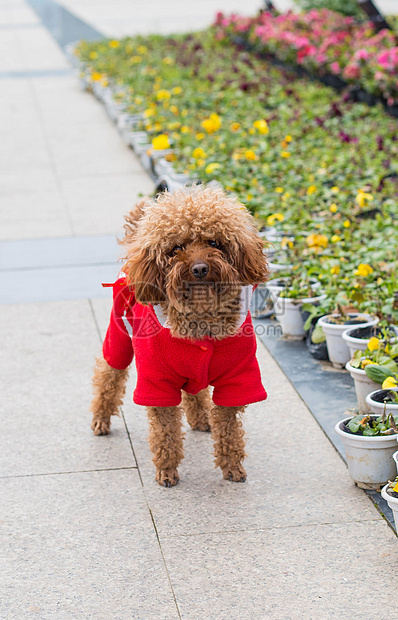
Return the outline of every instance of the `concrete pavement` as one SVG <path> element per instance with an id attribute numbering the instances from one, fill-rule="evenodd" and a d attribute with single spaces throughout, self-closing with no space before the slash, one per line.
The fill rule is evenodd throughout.
<path id="1" fill-rule="evenodd" d="M 1 411 L 0 498 L 0 618 L 8 619 L 183 619 L 187 620 L 341 618 L 378 619 L 387 614 L 395 595 L 397 553 L 396 537 L 364 493 L 352 484 L 345 465 L 267 350 L 259 343 L 259 359 L 270 400 L 250 407 L 246 416 L 248 481 L 243 485 L 227 483 L 213 467 L 211 436 L 187 430 L 180 485 L 170 490 L 156 485 L 147 440 L 146 411 L 130 401 L 136 373 L 132 368 L 122 417 L 115 419 L 109 437 L 93 437 L 90 426 L 91 373 L 110 312 L 109 292 L 99 284 L 117 272 L 115 235 L 121 232 L 122 216 L 140 193 L 151 192 L 152 184 L 93 97 L 81 91 L 60 50 L 23 0 L 9 0 L 0 6 L 0 26 L 4 37 L 0 54 L 1 155 L 0 278 L 2 301 L 0 308 Z M 95 5 L 83 3 L 94 19 Z M 213 11 L 221 4 L 207 2 Z M 124 6 L 118 5 L 119 20 Z"/>

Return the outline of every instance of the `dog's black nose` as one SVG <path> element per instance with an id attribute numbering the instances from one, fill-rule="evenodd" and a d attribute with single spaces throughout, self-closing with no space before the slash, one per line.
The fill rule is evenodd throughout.
<path id="1" fill-rule="evenodd" d="M 204 277 L 208 274 L 209 270 L 209 265 L 203 262 L 197 262 L 192 265 L 191 270 L 192 274 L 197 278 L 200 279 Z"/>

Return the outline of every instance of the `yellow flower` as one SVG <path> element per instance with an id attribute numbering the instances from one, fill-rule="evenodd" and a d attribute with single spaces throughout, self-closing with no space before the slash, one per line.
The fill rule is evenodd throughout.
<path id="1" fill-rule="evenodd" d="M 205 163 L 205 159 L 201 158 L 198 158 L 196 162 L 198 167 L 202 167 L 204 166 L 206 162 Z"/>
<path id="2" fill-rule="evenodd" d="M 337 205 L 334 203 L 333 202 L 330 206 L 329 210 L 333 213 L 336 213 L 338 209 Z"/>
<path id="3" fill-rule="evenodd" d="M 289 237 L 284 236 L 281 240 L 281 248 L 284 249 L 287 247 L 291 249 L 295 246 L 294 245 L 293 241 L 288 238 Z"/>
<path id="4" fill-rule="evenodd" d="M 162 100 L 169 99 L 171 96 L 170 92 L 168 90 L 162 89 L 156 93 L 156 96 L 158 100 Z"/>
<path id="5" fill-rule="evenodd" d="M 242 158 L 242 154 L 238 152 L 234 152 L 232 156 L 232 158 L 234 161 L 238 161 Z"/>
<path id="6" fill-rule="evenodd" d="M 290 198 L 290 194 L 289 192 L 285 192 L 282 197 L 282 200 L 285 201 L 289 198 Z"/>
<path id="7" fill-rule="evenodd" d="M 269 226 L 273 226 L 276 222 L 281 222 L 285 219 L 284 218 L 283 214 L 279 213 L 275 213 L 267 217 L 267 223 Z"/>
<path id="8" fill-rule="evenodd" d="M 252 150 L 249 149 L 245 151 L 244 155 L 246 159 L 250 161 L 258 159 L 256 153 Z"/>
<path id="9" fill-rule="evenodd" d="M 94 60 L 95 59 L 98 57 L 98 53 L 96 51 L 92 51 L 91 53 L 90 51 L 89 58 Z"/>
<path id="10" fill-rule="evenodd" d="M 171 105 L 169 109 L 170 109 L 170 111 L 174 114 L 178 114 L 179 110 L 177 106 L 175 105 Z"/>
<path id="11" fill-rule="evenodd" d="M 186 117 L 188 114 L 188 110 L 184 109 L 181 112 L 181 116 L 184 117 Z"/>
<path id="12" fill-rule="evenodd" d="M 257 185 L 258 187 L 258 179 L 254 177 L 253 177 L 250 182 L 251 185 L 256 187 Z"/>
<path id="13" fill-rule="evenodd" d="M 179 86 L 172 88 L 172 93 L 177 95 L 182 93 L 183 88 Z"/>
<path id="14" fill-rule="evenodd" d="M 252 200 L 253 196 L 252 194 L 248 193 L 246 196 L 246 200 L 248 201 Z"/>
<path id="15" fill-rule="evenodd" d="M 174 62 L 173 58 L 167 56 L 163 58 L 162 62 L 167 65 L 171 65 L 175 63 Z"/>
<path id="16" fill-rule="evenodd" d="M 213 163 L 209 163 L 206 168 L 205 171 L 207 174 L 211 174 L 212 173 L 216 170 L 221 167 L 221 164 L 215 162 Z"/>
<path id="17" fill-rule="evenodd" d="M 360 189 L 357 194 L 356 199 L 357 204 L 361 207 L 365 207 L 368 202 L 373 201 L 373 195 L 369 193 L 366 193 L 364 190 Z"/>
<path id="18" fill-rule="evenodd" d="M 141 45 L 137 47 L 137 51 L 141 54 L 145 54 L 147 51 L 147 47 L 143 45 Z"/>
<path id="19" fill-rule="evenodd" d="M 97 72 L 93 72 L 91 75 L 91 81 L 99 81 L 103 78 L 102 74 L 101 74 Z"/>
<path id="20" fill-rule="evenodd" d="M 378 349 L 380 345 L 380 340 L 376 337 L 371 337 L 367 345 L 367 347 L 370 351 L 374 351 Z"/>
<path id="21" fill-rule="evenodd" d="M 206 131 L 206 132 L 210 134 L 213 133 L 219 129 L 221 125 L 221 119 L 216 113 L 212 113 L 209 118 L 206 119 L 202 121 L 201 125 Z"/>
<path id="22" fill-rule="evenodd" d="M 331 191 L 334 195 L 335 194 L 339 193 L 340 189 L 339 187 L 335 186 L 334 185 L 331 189 Z"/>
<path id="23" fill-rule="evenodd" d="M 398 386 L 398 385 L 394 377 L 390 376 L 385 379 L 382 384 L 382 389 L 388 389 L 393 388 Z"/>
<path id="24" fill-rule="evenodd" d="M 338 275 L 340 271 L 340 266 L 338 265 L 336 265 L 332 267 L 330 271 L 331 271 L 331 274 L 336 275 Z"/>
<path id="25" fill-rule="evenodd" d="M 397 481 L 394 486 L 393 488 L 392 486 L 392 491 L 398 493 L 398 481 Z"/>
<path id="26" fill-rule="evenodd" d="M 356 275 L 366 277 L 372 273 L 373 272 L 373 268 L 368 264 L 360 263 L 357 269 L 354 273 L 354 275 Z"/>
<path id="27" fill-rule="evenodd" d="M 132 64 L 137 64 L 141 62 L 143 57 L 136 55 L 130 58 L 129 61 Z"/>
<path id="28" fill-rule="evenodd" d="M 155 110 L 153 108 L 149 108 L 145 110 L 143 114 L 146 118 L 150 118 L 149 117 L 154 115 L 155 114 Z"/>
<path id="29" fill-rule="evenodd" d="M 240 123 L 236 122 L 232 122 L 230 126 L 230 130 L 233 132 L 235 132 L 239 130 L 241 126 Z"/>
<path id="30" fill-rule="evenodd" d="M 137 95 L 134 99 L 134 103 L 138 105 L 141 105 L 139 104 L 143 103 L 143 98 L 138 96 Z"/>
<path id="31" fill-rule="evenodd" d="M 168 137 L 166 134 L 161 134 L 152 139 L 152 145 L 155 150 L 161 150 L 170 148 L 170 145 Z"/>
<path id="32" fill-rule="evenodd" d="M 361 368 L 364 369 L 366 368 L 366 366 L 373 363 L 372 360 L 371 360 L 367 358 L 367 359 L 362 360 L 361 363 Z"/>
<path id="33" fill-rule="evenodd" d="M 198 147 L 193 150 L 192 155 L 195 159 L 206 158 L 207 156 L 205 152 L 202 148 Z"/>
<path id="34" fill-rule="evenodd" d="M 351 224 L 352 223 L 348 220 L 346 220 L 343 222 L 343 226 L 346 228 L 349 228 Z"/>
<path id="35" fill-rule="evenodd" d="M 195 136 L 198 141 L 202 140 L 205 136 L 205 134 L 200 132 L 201 133 L 197 133 L 196 136 Z"/>
<path id="36" fill-rule="evenodd" d="M 263 119 L 259 120 L 257 120 L 253 123 L 253 127 L 258 130 L 258 131 L 260 134 L 265 135 L 269 133 L 269 130 L 267 122 Z"/>
<path id="37" fill-rule="evenodd" d="M 115 48 L 119 47 L 120 43 L 118 40 L 110 40 L 108 44 L 110 48 Z"/>
<path id="38" fill-rule="evenodd" d="M 313 194 L 317 191 L 317 187 L 314 185 L 310 185 L 307 190 L 307 195 L 309 196 Z"/>
<path id="39" fill-rule="evenodd" d="M 289 143 L 290 142 L 292 141 L 292 137 L 290 135 L 286 135 L 285 138 L 285 142 Z"/>
<path id="40" fill-rule="evenodd" d="M 316 250 L 314 251 L 319 251 L 326 248 L 328 244 L 328 240 L 326 236 L 326 235 L 315 233 L 311 233 L 313 234 L 308 235 L 306 239 L 306 242 L 309 248 Z"/>
<path id="41" fill-rule="evenodd" d="M 376 284 L 379 286 L 381 286 L 381 283 L 382 285 L 384 281 L 382 277 L 378 277 L 380 278 L 377 278 Z"/>
<path id="42" fill-rule="evenodd" d="M 180 130 L 182 134 L 186 134 L 191 132 L 191 128 L 185 125 L 183 125 Z"/>
<path id="43" fill-rule="evenodd" d="M 281 157 L 284 158 L 288 158 L 292 155 L 287 151 L 282 151 L 281 153 Z"/>
<path id="44" fill-rule="evenodd" d="M 280 194 L 284 192 L 284 189 L 281 187 L 276 187 L 275 191 L 276 193 L 280 193 Z"/>

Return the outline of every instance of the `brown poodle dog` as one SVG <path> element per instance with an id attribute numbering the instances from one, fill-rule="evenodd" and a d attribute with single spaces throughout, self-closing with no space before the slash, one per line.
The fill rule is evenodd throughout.
<path id="1" fill-rule="evenodd" d="M 167 487 L 174 486 L 179 480 L 177 468 L 183 457 L 183 438 L 181 418 L 184 411 L 192 430 L 211 431 L 214 442 L 215 465 L 220 467 L 224 478 L 237 482 L 246 480 L 246 473 L 242 464 L 246 454 L 241 416 L 246 405 L 266 398 L 255 356 L 256 341 L 248 307 L 253 286 L 267 279 L 267 267 L 262 243 L 248 210 L 219 188 L 198 186 L 158 196 L 156 200 L 144 199 L 126 218 L 124 244 L 126 248 L 124 269 L 113 287 L 114 304 L 101 358 L 97 362 L 93 381 L 94 389 L 92 430 L 96 436 L 109 433 L 111 416 L 117 414 L 124 395 L 129 363 L 135 355 L 138 378 L 133 401 L 147 407 L 149 419 L 149 440 L 158 483 Z M 214 387 L 213 403 L 209 391 L 209 384 Z"/>

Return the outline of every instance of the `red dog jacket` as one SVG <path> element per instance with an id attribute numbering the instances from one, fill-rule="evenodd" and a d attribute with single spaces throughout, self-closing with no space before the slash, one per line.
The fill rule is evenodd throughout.
<path id="1" fill-rule="evenodd" d="M 129 288 L 125 278 L 120 278 L 113 285 L 113 306 L 110 322 L 103 346 L 103 355 L 110 366 L 117 369 L 128 368 L 135 354 L 138 379 L 133 399 L 136 404 L 150 406 L 175 406 L 181 403 L 181 389 L 193 395 L 210 385 L 214 386 L 213 400 L 216 405 L 225 406 L 241 406 L 267 399 L 267 394 L 261 382 L 261 377 L 256 355 L 256 339 L 249 311 L 237 335 L 218 340 L 209 338 L 193 341 L 172 336 L 169 329 L 161 325 L 152 306 L 144 306 L 136 301 L 133 293 Z"/>

